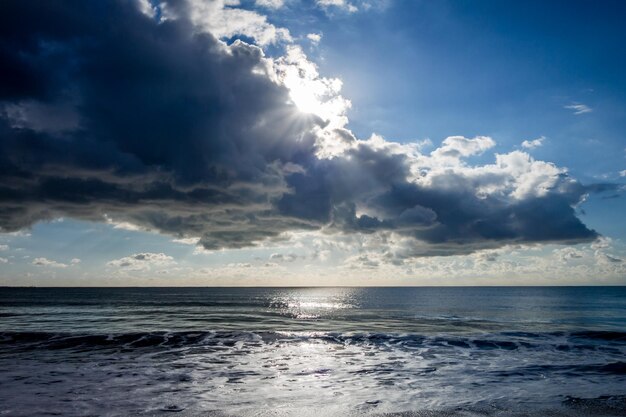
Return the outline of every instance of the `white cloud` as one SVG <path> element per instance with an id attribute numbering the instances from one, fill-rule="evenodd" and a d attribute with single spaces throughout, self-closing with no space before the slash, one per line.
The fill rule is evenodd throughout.
<path id="1" fill-rule="evenodd" d="M 348 122 L 347 113 L 352 103 L 340 94 L 343 83 L 339 78 L 329 78 L 320 76 L 317 65 L 309 60 L 300 46 L 291 45 L 286 47 L 285 54 L 271 63 L 272 68 L 276 82 L 283 85 L 288 89 L 291 100 L 302 113 L 311 114 L 319 117 L 324 121 L 323 125 L 317 127 L 315 131 L 317 138 L 317 156 L 321 158 L 329 158 L 340 154 L 354 144 L 356 139 L 352 133 L 345 128 Z"/>
<path id="2" fill-rule="evenodd" d="M 564 108 L 568 109 L 573 110 L 575 115 L 585 114 L 586 113 L 592 112 L 592 109 L 588 106 L 584 104 L 576 103 L 572 103 L 572 104 L 564 106 Z"/>
<path id="3" fill-rule="evenodd" d="M 516 199 L 521 200 L 530 197 L 542 197 L 552 190 L 561 179 L 561 175 L 566 173 L 565 169 L 556 167 L 554 164 L 542 161 L 535 160 L 526 153 L 515 151 L 508 154 L 498 155 L 496 157 L 497 164 L 503 170 L 502 174 L 509 175 L 508 181 L 513 187 L 510 195 Z"/>
<path id="4" fill-rule="evenodd" d="M 5 244 L 0 244 L 0 251 L 5 251 L 9 249 L 9 246 Z"/>
<path id="5" fill-rule="evenodd" d="M 153 18 L 156 16 L 157 12 L 156 8 L 150 3 L 150 0 L 137 0 L 137 4 L 140 11 L 147 16 L 151 18 Z"/>
<path id="6" fill-rule="evenodd" d="M 622 268 L 624 264 L 622 259 L 614 254 L 615 248 L 615 243 L 612 238 L 606 237 L 600 237 L 594 241 L 590 246 L 589 244 L 589 249 L 593 251 L 593 255 L 598 265 L 601 265 Z"/>
<path id="7" fill-rule="evenodd" d="M 181 238 L 173 239 L 172 242 L 187 245 L 197 245 L 200 239 L 201 238 L 195 237 L 190 237 L 188 238 Z"/>
<path id="8" fill-rule="evenodd" d="M 396 284 L 416 282 L 438 284 L 442 282 L 474 284 L 502 283 L 502 276 L 510 277 L 514 282 L 529 285 L 549 282 L 588 283 L 592 276 L 598 282 L 622 282 L 626 271 L 624 247 L 619 254 L 596 254 L 590 244 L 564 248 L 535 245 L 510 245 L 493 250 L 485 250 L 467 255 L 423 258 L 415 259 L 402 257 L 403 242 L 396 237 L 391 236 L 373 245 L 363 245 L 353 244 L 343 259 L 344 278 L 347 282 L 353 277 L 358 281 L 363 282 L 363 274 L 358 271 L 367 271 L 368 279 L 392 281 Z M 402 277 L 408 277 L 405 282 Z"/>
<path id="9" fill-rule="evenodd" d="M 272 253 L 269 258 L 270 261 L 279 262 L 294 262 L 298 257 L 297 255 L 292 253 L 290 254 Z"/>
<path id="10" fill-rule="evenodd" d="M 568 247 L 560 249 L 554 250 L 553 254 L 562 262 L 566 262 L 583 258 L 586 254 L 584 252 L 578 249 L 571 247 Z"/>
<path id="11" fill-rule="evenodd" d="M 447 138 L 442 142 L 442 146 L 431 152 L 431 156 L 435 159 L 444 163 L 454 163 L 462 158 L 483 153 L 486 150 L 495 146 L 495 142 L 491 137 L 480 136 L 470 139 L 460 136 L 452 136 Z"/>
<path id="12" fill-rule="evenodd" d="M 243 268 L 250 268 L 253 266 L 249 263 L 230 263 L 225 266 L 228 268 L 236 268 L 234 269 Z"/>
<path id="13" fill-rule="evenodd" d="M 619 171 L 621 172 L 619 173 L 621 177 L 626 177 L 626 170 L 621 170 L 623 171 Z"/>
<path id="14" fill-rule="evenodd" d="M 239 5 L 239 1 L 227 0 L 189 0 L 189 16 L 192 22 L 200 29 L 211 33 L 219 38 L 229 38 L 239 34 L 251 37 L 261 46 L 272 44 L 283 41 L 291 42 L 292 38 L 288 30 L 284 28 L 278 28 L 268 22 L 265 16 L 252 11 L 234 7 Z"/>
<path id="15" fill-rule="evenodd" d="M 320 42 L 322 38 L 322 34 L 320 33 L 309 33 L 308 35 L 307 33 L 307 37 L 313 44 L 317 45 Z"/>
<path id="16" fill-rule="evenodd" d="M 421 151 L 425 148 L 432 147 L 433 145 L 433 143 L 430 138 L 427 138 L 425 139 L 414 141 L 416 148 Z"/>
<path id="17" fill-rule="evenodd" d="M 622 259 L 608 254 L 602 253 L 597 256 L 597 258 L 598 262 L 607 263 L 622 263 L 623 261 Z"/>
<path id="18" fill-rule="evenodd" d="M 61 268 L 65 268 L 69 265 L 62 263 L 60 263 L 56 261 L 48 259 L 44 257 L 38 257 L 40 258 L 35 258 L 32 262 L 33 265 L 46 267 Z"/>
<path id="19" fill-rule="evenodd" d="M 358 8 L 348 1 L 346 0 L 317 0 L 317 4 L 323 8 L 334 7 L 344 10 L 351 13 L 358 11 Z"/>
<path id="20" fill-rule="evenodd" d="M 108 224 L 112 225 L 114 229 L 118 229 L 130 231 L 146 231 L 147 229 L 141 227 L 131 223 L 122 221 L 117 221 L 111 218 L 106 214 L 104 214 L 104 218 L 107 224 Z"/>
<path id="21" fill-rule="evenodd" d="M 0 232 L 0 236 L 15 237 L 30 237 L 31 235 L 31 233 L 26 230 L 17 230 L 19 231 L 7 232 Z"/>
<path id="22" fill-rule="evenodd" d="M 260 7 L 264 7 L 272 9 L 278 9 L 284 6 L 285 0 L 255 0 L 255 4 Z"/>
<path id="23" fill-rule="evenodd" d="M 71 259 L 70 263 L 71 265 L 75 265 L 81 262 L 81 259 L 77 258 L 72 258 L 74 259 Z"/>
<path id="24" fill-rule="evenodd" d="M 176 264 L 173 258 L 163 253 L 153 253 L 148 252 L 144 253 L 139 253 L 107 262 L 107 265 L 113 267 L 136 271 L 150 269 L 154 267 L 162 267 Z"/>
<path id="25" fill-rule="evenodd" d="M 8 263 L 8 259 L 6 258 L 0 257 L 0 263 Z"/>
<path id="26" fill-rule="evenodd" d="M 546 137 L 542 136 L 538 138 L 533 140 L 524 140 L 521 145 L 524 148 L 529 149 L 533 149 L 542 146 L 545 139 L 545 138 Z"/>
<path id="27" fill-rule="evenodd" d="M 590 245 L 591 249 L 597 250 L 609 248 L 611 246 L 612 240 L 611 238 L 605 237 L 601 237 L 597 239 Z"/>
<path id="28" fill-rule="evenodd" d="M 210 250 L 205 248 L 201 245 L 197 245 L 199 246 L 195 246 L 194 250 L 192 254 L 195 255 L 211 255 L 215 253 L 217 251 L 213 250 Z M 200 241 L 201 240 L 197 241 L 200 242 Z"/>

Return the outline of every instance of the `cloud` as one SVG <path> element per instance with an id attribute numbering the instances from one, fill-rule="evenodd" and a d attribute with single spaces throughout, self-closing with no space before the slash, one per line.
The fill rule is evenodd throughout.
<path id="1" fill-rule="evenodd" d="M 560 249 L 556 250 L 555 249 L 554 253 L 560 260 L 560 261 L 565 263 L 569 261 L 583 258 L 585 255 L 583 251 L 570 247 Z"/>
<path id="2" fill-rule="evenodd" d="M 285 0 L 255 0 L 255 3 L 257 6 L 264 7 L 272 9 L 278 9 L 284 6 Z"/>
<path id="3" fill-rule="evenodd" d="M 626 177 L 626 170 L 621 170 L 623 171 L 620 171 L 619 175 L 622 177 Z"/>
<path id="4" fill-rule="evenodd" d="M 157 15 L 159 11 L 159 7 L 152 4 L 150 0 L 137 0 L 138 6 L 139 11 L 145 15 L 151 18 L 156 18 Z"/>
<path id="5" fill-rule="evenodd" d="M 4 264 L 7 263 L 8 263 L 8 259 L 3 257 L 0 257 L 0 263 Z"/>
<path id="6" fill-rule="evenodd" d="M 189 238 L 183 238 L 173 239 L 172 242 L 187 245 L 197 245 L 200 239 L 196 237 L 193 237 Z"/>
<path id="7" fill-rule="evenodd" d="M 599 237 L 598 239 L 594 240 L 590 246 L 592 250 L 599 250 L 610 248 L 612 243 L 612 239 L 607 237 Z"/>
<path id="8" fill-rule="evenodd" d="M 564 108 L 568 109 L 573 110 L 575 115 L 578 115 L 588 113 L 594 111 L 588 106 L 583 104 L 577 103 L 572 103 L 572 104 L 564 106 Z"/>
<path id="9" fill-rule="evenodd" d="M 249 263 L 231 263 L 226 265 L 227 268 L 233 268 L 237 269 L 242 268 L 250 268 L 253 266 Z"/>
<path id="10" fill-rule="evenodd" d="M 35 258 L 32 262 L 33 265 L 38 266 L 46 267 L 61 268 L 65 268 L 69 265 L 62 263 L 60 263 L 56 261 L 48 259 L 44 257 L 38 257 L 40 258 Z"/>
<path id="11" fill-rule="evenodd" d="M 307 34 L 307 39 L 310 40 L 312 44 L 316 45 L 320 42 L 322 38 L 322 34 L 320 33 L 311 33 Z"/>
<path id="12" fill-rule="evenodd" d="M 391 0 L 316 0 L 316 4 L 324 10 L 329 16 L 333 16 L 335 11 L 354 13 L 361 11 L 365 11 L 378 10 L 378 11 L 385 10 L 391 4 Z"/>
<path id="13" fill-rule="evenodd" d="M 606 254 L 602 254 L 598 256 L 601 258 L 599 259 L 606 262 L 615 263 L 619 263 L 623 262 L 622 259 Z"/>
<path id="14" fill-rule="evenodd" d="M 0 244 L 0 251 L 5 251 L 9 249 L 9 246 L 5 244 Z"/>
<path id="15" fill-rule="evenodd" d="M 452 165 L 456 165 L 460 159 L 474 155 L 478 155 L 495 146 L 495 142 L 492 138 L 482 136 L 471 139 L 460 136 L 454 136 L 446 138 L 442 143 L 442 146 L 430 153 L 432 157 L 442 163 L 451 163 Z"/>
<path id="16" fill-rule="evenodd" d="M 0 224 L 5 231 L 19 230 L 37 221 L 63 216 L 94 220 L 115 219 L 116 227 L 152 229 L 179 236 L 204 236 L 205 247 L 242 247 L 295 227 L 308 227 L 295 219 L 275 219 L 271 204 L 286 191 L 283 168 L 298 166 L 298 159 L 315 152 L 314 128 L 323 122 L 299 113 L 289 99 L 289 92 L 267 74 L 266 62 L 261 49 L 238 41 L 227 47 L 207 33 L 197 34 L 193 24 L 183 18 L 159 23 L 128 7 L 128 2 L 114 2 L 100 18 L 100 8 L 83 3 L 78 9 L 63 3 L 41 7 L 21 2 L 3 3 L 3 7 L 17 16 L 46 20 L 51 24 L 41 29 L 4 25 L 11 62 L 16 73 L 3 75 L 2 101 L 8 104 L 21 100 L 46 101 L 48 95 L 62 95 L 70 89 L 80 96 L 80 113 L 85 127 L 71 132 L 41 131 L 12 126 L 6 118 L 0 121 L 2 156 Z M 22 59 L 29 44 L 41 36 L 62 46 L 51 52 L 35 48 L 27 63 Z M 30 79 L 30 71 L 45 67 L 46 71 Z M 113 34 L 106 26 L 112 24 L 121 29 Z M 81 22 L 91 20 L 103 23 L 85 26 Z M 94 44 L 76 39 L 100 39 Z M 76 59 L 82 63 L 77 67 L 69 64 Z M 58 26 L 67 29 L 58 34 Z"/>
<path id="17" fill-rule="evenodd" d="M 72 103 L 63 102 L 57 103 L 44 103 L 26 100 L 20 102 L 9 104 L 4 107 L 5 116 L 12 128 L 26 128 L 35 131 L 56 131 L 60 132 L 64 131 L 77 129 L 79 126 L 78 114 L 74 109 Z"/>
<path id="18" fill-rule="evenodd" d="M 31 236 L 30 232 L 24 230 L 20 230 L 12 232 L 3 232 L 0 227 L 0 236 L 4 236 L 16 238 L 27 238 Z"/>
<path id="19" fill-rule="evenodd" d="M 341 79 L 320 77 L 316 65 L 308 60 L 301 47 L 292 45 L 287 47 L 284 55 L 273 62 L 273 66 L 276 75 L 277 81 L 288 89 L 290 99 L 299 111 L 320 117 L 323 122 L 323 128 L 318 127 L 317 132 L 318 146 L 317 155 L 334 155 L 343 151 L 354 139 L 351 133 L 344 128 L 348 121 L 346 114 L 352 104 L 340 95 L 342 84 Z"/>
<path id="20" fill-rule="evenodd" d="M 347 258 L 345 261 L 345 265 L 346 265 L 351 269 L 373 269 L 378 268 L 381 264 L 380 260 L 380 255 L 369 254 L 369 255 L 363 254 Z"/>
<path id="21" fill-rule="evenodd" d="M 156 267 L 170 266 L 176 264 L 173 258 L 163 253 L 153 253 L 148 252 L 144 253 L 139 253 L 107 262 L 107 266 L 134 271 L 147 270 Z"/>
<path id="22" fill-rule="evenodd" d="M 278 206 L 286 214 L 330 223 L 332 228 L 363 233 L 387 231 L 411 238 L 406 256 L 457 254 L 518 242 L 581 242 L 593 239 L 598 235 L 584 226 L 575 216 L 573 206 L 580 202 L 588 189 L 569 177 L 566 171 L 546 162 L 535 160 L 527 154 L 517 151 L 496 156 L 495 164 L 471 166 L 460 156 L 478 154 L 494 144 L 490 138 L 479 137 L 472 139 L 456 137 L 445 140 L 443 145 L 428 156 L 412 153 L 399 144 L 361 141 L 342 158 L 318 161 L 317 172 L 309 169 L 306 174 L 293 175 L 287 180 L 296 193 L 285 195 Z"/>
<path id="23" fill-rule="evenodd" d="M 533 140 L 524 140 L 521 145 L 524 148 L 528 149 L 532 149 L 543 146 L 543 143 L 546 137 L 542 136 L 538 138 Z"/>
<path id="24" fill-rule="evenodd" d="M 354 13 L 354 12 L 358 11 L 358 8 L 347 0 L 316 0 L 317 4 L 323 8 L 335 7 L 335 8 L 344 10 L 350 13 Z"/>
<path id="25" fill-rule="evenodd" d="M 414 257 L 463 254 L 515 244 L 556 243 L 568 244 L 591 241 L 599 236 L 579 220 L 574 209 L 595 187 L 581 185 L 563 169 L 519 151 L 481 157 L 482 164 L 471 161 L 495 147 L 494 138 L 450 136 L 427 155 L 419 143 L 401 144 L 374 135 L 363 141 L 346 128 L 349 101 L 341 96 L 341 80 L 322 77 L 298 45 L 287 45 L 284 55 L 270 59 L 259 46 L 236 40 L 228 44 L 217 39 L 243 34 L 263 45 L 287 38 L 286 32 L 272 26 L 258 14 L 235 7 L 235 2 L 168 1 L 153 15 L 139 4 L 113 0 L 105 9 L 92 2 L 45 2 L 8 0 L 0 3 L 0 53 L 5 64 L 0 69 L 0 109 L 59 106 L 59 118 L 76 122 L 42 122 L 34 111 L 22 111 L 19 117 L 7 110 L 0 114 L 0 225 L 2 232 L 18 231 L 40 221 L 63 217 L 111 223 L 116 228 L 162 232 L 185 244 L 196 238 L 200 252 L 260 245 L 294 231 L 321 231 L 327 236 L 356 236 L 391 241 L 388 258 L 395 262 Z M 110 267 L 143 269 L 147 266 L 174 263 L 168 255 L 143 253 L 108 262 Z M 327 249 L 320 249 L 319 256 L 328 257 Z"/>
<path id="26" fill-rule="evenodd" d="M 290 254 L 272 253 L 269 258 L 270 261 L 279 262 L 293 262 L 298 259 L 297 255 L 292 253 Z"/>
<path id="27" fill-rule="evenodd" d="M 138 226 L 138 225 L 123 221 L 116 221 L 112 219 L 106 214 L 103 215 L 103 216 L 107 223 L 113 226 L 114 229 L 118 229 L 130 231 L 138 231 L 143 230 L 142 227 Z"/>
<path id="28" fill-rule="evenodd" d="M 209 32 L 219 38 L 231 38 L 238 35 L 244 35 L 252 38 L 260 45 L 267 45 L 282 42 L 290 42 L 292 39 L 288 29 L 278 28 L 268 22 L 266 17 L 256 12 L 235 7 L 240 2 L 229 0 L 188 0 L 186 1 L 175 1 L 165 2 L 163 8 L 165 15 L 172 19 L 188 18 L 194 26 L 203 31 Z M 282 2 L 275 0 L 262 0 L 263 6 L 276 6 Z"/>

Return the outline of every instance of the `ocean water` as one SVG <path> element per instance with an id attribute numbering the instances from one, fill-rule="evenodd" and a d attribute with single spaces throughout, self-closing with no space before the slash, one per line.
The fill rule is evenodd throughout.
<path id="1" fill-rule="evenodd" d="M 61 415 L 66 416 L 196 415 L 203 416 L 301 416 L 402 415 L 425 416 L 626 416 L 626 287 L 491 287 L 473 288 L 88 288 L 0 288 L 0 415 L 15 416 Z"/>

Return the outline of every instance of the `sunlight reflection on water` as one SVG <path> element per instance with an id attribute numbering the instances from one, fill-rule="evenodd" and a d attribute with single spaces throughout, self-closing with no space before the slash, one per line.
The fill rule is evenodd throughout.
<path id="1" fill-rule="evenodd" d="M 325 317 L 332 317 L 334 313 L 340 310 L 346 310 L 358 308 L 357 302 L 359 289 L 353 288 L 307 288 L 303 289 L 290 289 L 280 293 L 275 296 L 270 303 L 270 307 L 279 309 L 282 314 L 298 319 L 307 320 L 319 319 Z"/>

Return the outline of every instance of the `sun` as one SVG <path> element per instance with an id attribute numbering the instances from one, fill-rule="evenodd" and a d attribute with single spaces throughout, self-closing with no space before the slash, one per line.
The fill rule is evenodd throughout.
<path id="1" fill-rule="evenodd" d="M 299 110 L 304 113 L 314 114 L 319 116 L 323 116 L 325 112 L 324 106 L 319 97 L 320 92 L 316 90 L 314 83 L 308 82 L 307 84 L 306 80 L 298 80 L 298 82 L 294 82 L 288 87 L 290 91 L 290 98 Z"/>
<path id="2" fill-rule="evenodd" d="M 350 101 L 341 96 L 342 83 L 341 79 L 321 76 L 318 71 L 316 64 L 308 60 L 301 48 L 296 46 L 287 47 L 285 55 L 277 59 L 273 64 L 278 81 L 288 89 L 290 100 L 298 112 L 317 116 L 326 122 L 325 126 L 330 129 L 340 128 L 347 124 L 347 118 L 346 114 L 351 105 Z"/>

